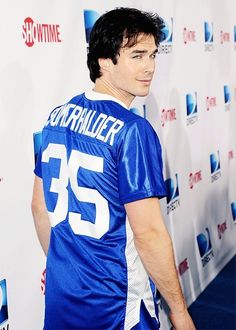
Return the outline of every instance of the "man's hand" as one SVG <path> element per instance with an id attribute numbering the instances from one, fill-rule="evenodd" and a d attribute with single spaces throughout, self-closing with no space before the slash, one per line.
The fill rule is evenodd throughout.
<path id="1" fill-rule="evenodd" d="M 194 330 L 196 329 L 190 316 L 187 310 L 187 308 L 185 311 L 181 312 L 170 312 L 169 317 L 171 322 L 173 326 L 173 329 L 178 330 Z"/>

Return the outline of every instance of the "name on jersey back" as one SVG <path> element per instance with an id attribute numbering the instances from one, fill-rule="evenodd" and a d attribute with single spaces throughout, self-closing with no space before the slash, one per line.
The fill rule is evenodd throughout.
<path id="1" fill-rule="evenodd" d="M 51 114 L 48 120 L 45 125 L 45 127 L 49 125 L 52 126 L 69 127 L 72 131 L 89 136 L 110 144 L 113 145 L 115 136 L 120 130 L 124 126 L 124 122 L 116 118 L 97 111 L 81 107 L 75 104 L 70 104 L 70 103 L 57 108 L 51 113 Z"/>

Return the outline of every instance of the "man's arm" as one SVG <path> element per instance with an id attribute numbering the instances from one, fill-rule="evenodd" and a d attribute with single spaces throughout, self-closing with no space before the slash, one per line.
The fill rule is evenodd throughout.
<path id="1" fill-rule="evenodd" d="M 49 220 L 49 218 L 46 206 L 44 197 L 43 186 L 41 178 L 35 176 L 32 201 L 31 206 L 35 226 L 39 241 L 45 254 L 46 255 L 47 255 L 49 244 L 50 234 L 51 228 Z"/>
<path id="2" fill-rule="evenodd" d="M 125 207 L 129 220 L 131 228 L 134 234 L 134 242 L 138 253 L 147 272 L 154 282 L 157 288 L 168 304 L 170 309 L 170 319 L 173 325 L 176 330 L 189 330 L 195 329 L 191 318 L 188 313 L 187 308 L 180 285 L 175 265 L 173 249 L 170 236 L 163 221 L 159 202 L 157 198 L 153 197 L 125 204 Z"/>

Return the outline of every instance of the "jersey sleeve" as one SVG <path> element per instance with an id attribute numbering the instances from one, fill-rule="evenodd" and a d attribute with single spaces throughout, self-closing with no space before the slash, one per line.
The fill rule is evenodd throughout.
<path id="1" fill-rule="evenodd" d="M 151 125 L 146 120 L 142 119 L 134 122 L 126 128 L 126 132 L 122 138 L 121 138 L 118 155 L 118 182 L 120 202 L 123 204 L 149 197 L 156 197 L 161 198 L 166 195 L 165 185 L 162 170 L 163 172 L 162 153 L 161 146 L 157 135 Z"/>
<path id="2" fill-rule="evenodd" d="M 40 149 L 37 156 L 35 166 L 34 172 L 35 174 L 36 175 L 41 178 L 42 178 L 42 168 L 41 164 L 42 166 L 41 160 L 42 154 L 42 150 L 40 147 Z"/>

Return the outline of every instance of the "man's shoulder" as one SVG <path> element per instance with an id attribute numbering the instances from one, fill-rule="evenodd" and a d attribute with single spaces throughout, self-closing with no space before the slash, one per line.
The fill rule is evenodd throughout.
<path id="1" fill-rule="evenodd" d="M 129 112 L 129 121 L 128 126 L 132 127 L 136 127 L 138 131 L 139 130 L 144 132 L 147 131 L 154 131 L 154 130 L 151 124 L 147 119 L 136 114 L 131 112 Z"/>
<path id="2" fill-rule="evenodd" d="M 57 109 L 60 108 L 61 108 L 69 104 L 77 104 L 81 101 L 79 100 L 82 100 L 84 96 L 84 93 L 80 93 L 82 94 L 79 94 L 69 98 L 62 103 L 59 103 L 59 105 L 55 106 L 51 112 L 52 112 Z"/>
<path id="3" fill-rule="evenodd" d="M 68 104 L 68 103 L 72 104 L 76 104 L 78 103 L 84 98 L 85 94 L 86 93 L 82 93 L 78 94 L 69 99 L 69 101 L 68 101 L 64 104 Z"/>

